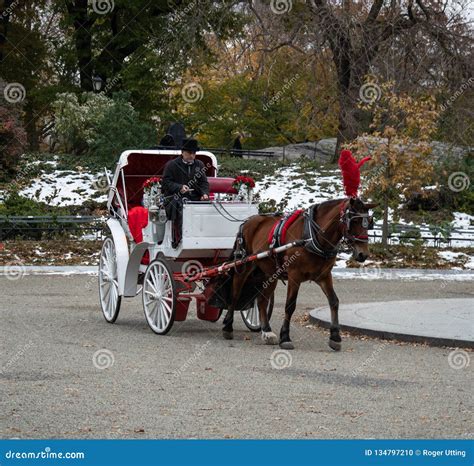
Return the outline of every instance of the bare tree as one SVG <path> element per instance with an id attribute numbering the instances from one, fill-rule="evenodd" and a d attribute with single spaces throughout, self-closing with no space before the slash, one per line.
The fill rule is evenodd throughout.
<path id="1" fill-rule="evenodd" d="M 437 80 L 449 81 L 448 76 L 456 70 L 458 76 L 465 80 L 472 76 L 472 66 L 466 50 L 473 45 L 466 18 L 449 8 L 449 1 L 421 0 L 364 0 L 360 1 L 346 0 L 309 0 L 303 5 L 287 0 L 290 7 L 287 13 L 278 15 L 271 14 L 268 7 L 261 3 L 250 7 L 262 27 L 262 35 L 274 40 L 268 51 L 287 46 L 295 47 L 303 53 L 320 53 L 329 47 L 338 80 L 339 124 L 335 157 L 339 152 L 342 143 L 353 140 L 360 132 L 365 116 L 363 111 L 358 108 L 361 89 L 368 74 L 382 70 L 377 68 L 392 52 L 398 59 L 416 58 L 420 66 L 420 57 L 414 45 L 414 38 L 418 36 L 432 55 L 436 55 L 436 60 L 424 69 L 425 73 L 418 86 L 432 73 Z M 410 80 L 411 76 L 405 76 L 405 80 Z"/>

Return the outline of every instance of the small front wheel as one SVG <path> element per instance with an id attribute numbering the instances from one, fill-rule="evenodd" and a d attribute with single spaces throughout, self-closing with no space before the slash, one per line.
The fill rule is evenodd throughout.
<path id="1" fill-rule="evenodd" d="M 174 322 L 176 313 L 176 284 L 171 270 L 166 261 L 160 259 L 156 259 L 148 265 L 143 282 L 143 288 L 142 292 L 144 313 L 148 324 L 153 331 L 158 334 L 163 335 L 169 332 Z"/>
<path id="2" fill-rule="evenodd" d="M 259 332 L 261 329 L 261 325 L 257 301 L 256 299 L 253 305 L 250 309 L 241 312 L 242 318 L 245 324 L 250 331 L 255 332 Z M 267 310 L 268 320 L 270 321 L 271 316 L 273 311 L 274 299 L 274 294 L 272 294 L 268 302 L 267 306 Z"/>
<path id="3" fill-rule="evenodd" d="M 107 237 L 104 241 L 100 254 L 98 278 L 99 278 L 99 294 L 102 313 L 107 322 L 114 323 L 118 316 L 121 303 L 121 296 L 119 296 L 117 265 L 115 244 L 111 237 Z"/>

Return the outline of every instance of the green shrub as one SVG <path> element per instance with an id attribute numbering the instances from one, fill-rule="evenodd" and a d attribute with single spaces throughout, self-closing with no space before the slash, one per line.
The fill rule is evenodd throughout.
<path id="1" fill-rule="evenodd" d="M 439 170 L 437 170 L 438 176 L 438 181 L 441 186 L 440 196 L 443 206 L 454 211 L 464 212 L 473 215 L 474 213 L 474 157 L 470 154 L 462 159 L 453 158 L 448 160 L 442 164 Z"/>
<path id="2" fill-rule="evenodd" d="M 84 155 L 99 159 L 101 164 L 113 164 L 120 153 L 128 149 L 141 149 L 156 144 L 157 138 L 155 127 L 142 121 L 138 114 L 128 100 L 128 93 L 115 93 L 111 99 L 103 94 L 85 93 L 79 96 L 71 93 L 65 93 L 59 95 L 53 106 L 55 113 L 55 133 L 62 148 L 67 152 L 71 152 L 77 155 Z"/>
<path id="3" fill-rule="evenodd" d="M 0 216 L 26 216 L 31 215 L 31 216 L 54 215 L 69 215 L 71 211 L 66 207 L 58 207 L 49 205 L 45 203 L 36 201 L 19 195 L 17 191 L 12 191 L 7 193 L 2 203 L 0 203 Z"/>
<path id="4" fill-rule="evenodd" d="M 105 112 L 102 119 L 98 122 L 93 140 L 90 141 L 89 148 L 91 155 L 97 158 L 110 166 L 111 163 L 115 162 L 119 154 L 125 150 L 132 149 L 146 149 L 156 144 L 157 138 L 156 129 L 152 126 L 140 120 L 138 114 L 128 102 L 122 99 L 118 99 Z"/>
<path id="5" fill-rule="evenodd" d="M 104 117 L 106 110 L 113 105 L 113 100 L 107 97 L 103 94 L 97 94 L 90 92 L 78 96 L 73 93 L 67 93 L 59 94 L 57 100 L 53 103 L 53 107 L 55 118 L 55 133 L 60 143 L 64 148 L 66 152 L 71 152 L 79 154 L 87 150 L 89 145 L 95 138 L 98 124 Z"/>

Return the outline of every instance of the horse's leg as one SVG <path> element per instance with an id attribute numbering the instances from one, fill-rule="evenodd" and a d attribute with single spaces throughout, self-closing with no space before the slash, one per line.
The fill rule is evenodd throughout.
<path id="1" fill-rule="evenodd" d="M 279 344 L 280 348 L 289 350 L 294 349 L 294 345 L 291 341 L 289 333 L 290 333 L 290 324 L 292 315 L 296 307 L 296 303 L 299 290 L 300 286 L 300 282 L 292 280 L 290 276 L 288 280 L 287 297 L 285 307 L 285 316 L 283 324 L 281 328 L 280 335 L 280 342 Z"/>
<path id="2" fill-rule="evenodd" d="M 329 344 L 330 348 L 336 351 L 341 351 L 341 340 L 339 323 L 338 316 L 339 300 L 334 290 L 333 285 L 332 275 L 328 274 L 324 279 L 317 282 L 327 297 L 331 312 L 331 320 L 330 335 Z"/>
<path id="3" fill-rule="evenodd" d="M 261 332 L 262 338 L 265 344 L 271 345 L 275 345 L 279 342 L 277 336 L 272 330 L 269 322 L 267 310 L 273 297 L 274 291 L 277 285 L 277 281 L 273 280 L 268 286 L 263 288 L 262 292 L 258 295 L 257 301 L 261 326 Z"/>
<path id="4" fill-rule="evenodd" d="M 223 324 L 223 338 L 229 340 L 233 339 L 233 326 L 234 310 L 241 292 L 243 286 L 245 282 L 252 270 L 252 266 L 248 264 L 243 271 L 239 273 L 235 272 L 233 278 L 231 303 L 224 319 Z"/>
<path id="5" fill-rule="evenodd" d="M 223 338 L 229 340 L 233 339 L 233 320 L 234 314 L 233 305 L 231 305 L 227 311 L 223 323 Z"/>

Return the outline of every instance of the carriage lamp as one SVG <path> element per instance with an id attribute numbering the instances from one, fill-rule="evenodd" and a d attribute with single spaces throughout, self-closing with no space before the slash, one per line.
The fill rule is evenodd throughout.
<path id="1" fill-rule="evenodd" d="M 99 93 L 102 89 L 104 80 L 103 82 L 103 79 L 101 77 L 96 75 L 92 78 L 92 82 L 93 88 L 96 93 Z"/>

